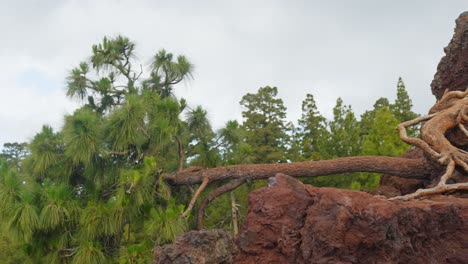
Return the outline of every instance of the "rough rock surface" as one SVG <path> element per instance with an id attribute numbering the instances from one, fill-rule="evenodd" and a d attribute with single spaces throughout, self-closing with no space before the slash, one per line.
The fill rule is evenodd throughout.
<path id="1" fill-rule="evenodd" d="M 440 99 L 446 89 L 452 90 L 460 90 L 464 91 L 468 86 L 468 12 L 463 12 L 456 21 L 456 28 L 452 39 L 449 44 L 444 50 L 446 54 L 439 63 L 434 79 L 431 84 L 432 92 L 436 97 L 438 99 Z"/>
<path id="2" fill-rule="evenodd" d="M 248 215 L 236 241 L 240 250 L 234 263 L 468 263 L 468 199 L 464 199 L 447 196 L 407 202 L 389 201 L 381 196 L 375 196 L 362 192 L 329 188 L 318 188 L 306 185 L 286 175 L 277 174 L 275 186 L 260 189 L 250 194 Z"/>
<path id="3" fill-rule="evenodd" d="M 214 264 L 225 263 L 223 264 L 233 263 L 233 254 L 237 254 L 237 248 L 233 241 L 232 236 L 227 232 L 223 230 L 204 230 L 200 231 L 191 231 L 178 238 L 174 244 L 167 245 L 163 247 L 159 247 L 155 249 L 155 258 L 153 263 L 162 264 Z"/>

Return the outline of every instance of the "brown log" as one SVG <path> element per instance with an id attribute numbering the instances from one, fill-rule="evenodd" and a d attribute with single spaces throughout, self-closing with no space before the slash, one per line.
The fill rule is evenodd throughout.
<path id="1" fill-rule="evenodd" d="M 252 180 L 265 179 L 275 176 L 278 173 L 283 173 L 295 177 L 311 177 L 354 172 L 362 172 L 383 173 L 405 178 L 413 178 L 420 179 L 428 177 L 431 172 L 431 166 L 427 160 L 423 158 L 419 159 L 413 159 L 394 157 L 372 156 L 357 156 L 355 157 L 346 157 L 329 160 L 311 161 L 291 163 L 261 164 L 251 164 L 237 165 L 207 169 L 196 171 L 183 171 L 179 173 L 171 174 L 163 174 L 162 177 L 172 185 L 192 185 L 201 183 L 204 177 L 208 177 L 210 182 L 221 180 L 248 179 Z"/>

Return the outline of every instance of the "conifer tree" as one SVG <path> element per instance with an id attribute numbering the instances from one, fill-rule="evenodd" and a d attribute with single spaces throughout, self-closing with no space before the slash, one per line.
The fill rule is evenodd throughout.
<path id="1" fill-rule="evenodd" d="M 295 135 L 297 139 L 301 155 L 303 160 L 317 160 L 329 156 L 326 152 L 325 144 L 329 139 L 329 133 L 326 128 L 326 120 L 317 109 L 316 103 L 312 94 L 307 94 L 306 97 L 302 103 L 302 115 L 298 122 L 299 126 L 297 133 Z"/>
<path id="2" fill-rule="evenodd" d="M 403 80 L 400 76 L 397 83 L 397 95 L 395 101 L 390 105 L 390 109 L 393 113 L 396 118 L 400 123 L 414 119 L 419 116 L 412 110 L 413 105 L 405 86 Z M 418 127 L 413 127 L 409 129 L 408 134 L 413 137 L 418 134 Z"/>
<path id="3" fill-rule="evenodd" d="M 282 99 L 277 98 L 278 90 L 276 87 L 271 87 L 267 86 L 259 89 L 257 93 L 249 93 L 244 95 L 240 103 L 243 108 L 242 115 L 244 119 L 243 126 L 246 131 L 246 141 L 252 148 L 251 159 L 253 163 L 268 163 L 285 162 L 287 158 L 285 154 L 290 138 L 289 138 L 287 125 L 285 120 L 286 116 L 286 108 L 283 103 Z"/>
<path id="4" fill-rule="evenodd" d="M 360 140 L 360 127 L 350 105 L 344 105 L 342 99 L 338 98 L 335 106 L 333 109 L 333 120 L 329 122 L 330 134 L 331 132 L 330 139 L 327 144 L 327 151 L 331 157 L 337 157 L 354 156 L 359 154 L 361 149 Z"/>

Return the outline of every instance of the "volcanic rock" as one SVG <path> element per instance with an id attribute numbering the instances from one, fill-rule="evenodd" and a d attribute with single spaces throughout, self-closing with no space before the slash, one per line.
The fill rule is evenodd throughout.
<path id="1" fill-rule="evenodd" d="M 159 247 L 155 249 L 155 253 L 154 264 L 218 264 L 222 263 L 226 264 L 233 263 L 233 254 L 237 254 L 237 248 L 233 241 L 232 236 L 227 232 L 223 230 L 203 230 L 201 231 L 191 231 L 177 238 L 175 243 L 167 245 L 163 247 Z"/>
<path id="2" fill-rule="evenodd" d="M 234 263 L 468 263 L 468 199 L 464 199 L 447 196 L 439 196 L 428 199 L 403 202 L 399 201 L 389 201 L 381 196 L 375 196 L 362 192 L 329 188 L 318 188 L 302 184 L 294 178 L 278 174 L 274 186 L 257 190 L 249 195 L 249 210 L 244 224 L 236 240 L 240 250 Z"/>
<path id="3" fill-rule="evenodd" d="M 468 12 L 463 12 L 456 21 L 456 28 L 453 37 L 448 46 L 444 49 L 445 55 L 441 60 L 437 68 L 437 71 L 431 84 L 432 92 L 435 96 L 437 100 L 440 99 L 446 89 L 450 91 L 458 90 L 463 91 L 468 88 Z"/>

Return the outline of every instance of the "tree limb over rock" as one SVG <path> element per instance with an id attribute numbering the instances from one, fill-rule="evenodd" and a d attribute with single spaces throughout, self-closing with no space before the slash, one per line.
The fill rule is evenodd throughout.
<path id="1" fill-rule="evenodd" d="M 224 180 L 231 180 L 230 182 L 216 189 L 205 198 L 198 210 L 198 228 L 203 230 L 203 217 L 205 209 L 210 202 L 225 193 L 233 190 L 241 185 L 248 180 L 253 180 L 266 179 L 274 176 L 278 173 L 288 174 L 292 177 L 312 177 L 354 172 L 365 172 L 384 173 L 406 178 L 412 178 L 421 179 L 431 176 L 431 164 L 424 158 L 416 159 L 376 156 L 357 156 L 355 157 L 347 157 L 328 160 L 313 161 L 290 163 L 262 164 L 251 164 L 237 165 L 207 169 L 197 170 L 188 169 L 174 174 L 163 174 L 162 177 L 169 183 L 173 185 L 187 185 L 202 184 L 192 199 L 189 206 L 182 216 L 186 217 L 189 214 L 201 192 L 205 188 L 208 183 Z"/>
<path id="2" fill-rule="evenodd" d="M 189 206 L 185 212 L 184 217 L 189 214 L 202 190 L 211 182 L 225 180 L 235 181 L 217 189 L 211 198 L 205 200 L 199 210 L 199 228 L 203 226 L 202 216 L 205 208 L 210 201 L 228 191 L 235 189 L 247 180 L 253 180 L 266 179 L 280 173 L 286 174 L 292 177 L 309 177 L 330 175 L 342 173 L 361 172 L 383 173 L 406 178 L 425 178 L 431 175 L 431 167 L 429 159 L 414 159 L 377 156 L 358 156 L 316 161 L 289 163 L 236 165 L 209 169 L 185 170 L 172 174 L 163 174 L 162 177 L 172 185 L 187 185 L 202 184 L 192 199 Z M 457 133 L 465 140 L 468 135 L 465 125 L 468 124 L 468 88 L 466 92 L 456 91 L 446 92 L 443 96 L 430 110 L 430 114 L 399 124 L 400 138 L 405 142 L 420 148 L 427 153 L 441 165 L 446 167 L 446 172 L 442 176 L 437 186 L 429 189 L 421 190 L 409 195 L 393 198 L 406 200 L 434 194 L 439 194 L 449 191 L 468 190 L 468 183 L 461 183 L 454 185 L 448 185 L 447 180 L 451 178 L 456 168 L 461 168 L 464 172 L 468 172 L 468 152 L 459 148 L 447 138 L 446 133 Z M 421 128 L 421 138 L 408 138 L 405 128 L 424 122 Z"/>
<path id="3" fill-rule="evenodd" d="M 169 183 L 173 185 L 189 185 L 200 184 L 206 176 L 209 178 L 209 182 L 239 179 L 253 180 L 266 179 L 274 176 L 278 173 L 283 173 L 293 177 L 312 177 L 354 172 L 363 172 L 384 173 L 406 178 L 415 178 L 419 179 L 429 177 L 431 170 L 431 165 L 424 159 L 414 159 L 394 157 L 374 156 L 358 156 L 354 157 L 346 157 L 327 160 L 299 162 L 293 163 L 259 164 L 252 164 L 236 165 L 193 171 L 183 171 L 179 173 L 169 174 L 163 174 L 162 177 Z"/>

